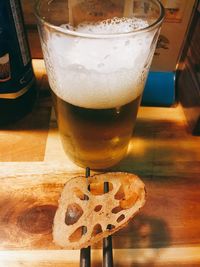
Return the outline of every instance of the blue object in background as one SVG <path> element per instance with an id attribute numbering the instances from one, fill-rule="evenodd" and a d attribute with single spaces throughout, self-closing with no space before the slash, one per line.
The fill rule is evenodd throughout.
<path id="1" fill-rule="evenodd" d="M 174 72 L 149 72 L 149 74 L 144 91 L 142 101 L 142 105 L 155 106 L 171 106 L 175 101 L 175 83 L 176 73 Z"/>

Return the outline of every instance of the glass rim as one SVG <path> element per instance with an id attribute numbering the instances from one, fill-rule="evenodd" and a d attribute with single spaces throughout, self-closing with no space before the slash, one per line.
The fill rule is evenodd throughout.
<path id="1" fill-rule="evenodd" d="M 39 11 L 39 6 L 42 1 L 43 0 L 37 0 L 35 1 L 34 10 L 34 14 L 39 22 L 57 31 L 58 32 L 76 37 L 90 38 L 93 39 L 112 38 L 128 36 L 131 36 L 140 33 L 148 32 L 156 28 L 161 25 L 164 19 L 165 15 L 165 10 L 160 0 L 150 0 L 157 3 L 160 9 L 160 16 L 151 24 L 141 29 L 135 30 L 129 32 L 119 33 L 100 34 L 92 33 L 86 33 L 78 32 L 55 25 L 42 18 Z"/>

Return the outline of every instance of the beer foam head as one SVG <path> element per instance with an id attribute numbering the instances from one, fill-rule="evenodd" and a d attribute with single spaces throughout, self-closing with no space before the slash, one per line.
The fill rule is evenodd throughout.
<path id="1" fill-rule="evenodd" d="M 148 27 L 149 25 L 147 21 L 137 18 L 123 18 L 113 17 L 115 18 L 111 19 L 104 20 L 100 22 L 94 22 L 80 23 L 78 26 L 74 27 L 73 26 L 69 24 L 61 25 L 62 28 L 70 29 L 70 30 L 81 33 L 96 34 L 115 34 L 126 33 L 134 31 Z"/>
<path id="2" fill-rule="evenodd" d="M 61 33 L 54 33 L 50 35 L 47 46 L 49 52 L 46 61 L 50 62 L 47 67 L 50 85 L 55 94 L 67 102 L 81 107 L 90 108 L 111 108 L 120 106 L 130 102 L 140 95 L 143 89 L 147 71 L 148 70 L 147 63 L 149 56 L 149 52 L 154 34 L 151 32 L 141 32 L 138 34 L 113 36 L 113 38 L 92 38 L 69 35 Z M 73 30 L 77 32 L 95 34 L 115 34 L 137 30 L 148 26 L 147 22 L 140 19 L 120 19 L 116 19 L 104 21 L 99 23 L 89 23 L 81 24 Z M 71 27 L 69 25 L 61 27 Z"/>

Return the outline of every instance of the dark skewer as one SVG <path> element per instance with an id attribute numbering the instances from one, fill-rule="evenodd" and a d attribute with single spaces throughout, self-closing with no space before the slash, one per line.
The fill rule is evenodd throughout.
<path id="1" fill-rule="evenodd" d="M 90 246 L 86 248 L 82 248 L 80 252 L 80 267 L 90 267 L 91 265 L 91 259 Z M 85 175 L 87 179 L 90 175 L 90 169 L 88 166 L 86 169 L 86 175 Z M 86 232 L 86 230 L 84 227 L 83 229 L 83 234 L 87 233 Z"/>
<path id="2" fill-rule="evenodd" d="M 112 236 L 108 236 L 108 237 L 103 239 L 103 267 L 113 267 L 113 261 L 112 244 Z M 104 184 L 104 193 L 110 192 L 109 191 L 109 184 L 110 183 L 106 182 Z M 111 229 L 113 227 L 110 225 L 108 225 L 107 229 Z"/>

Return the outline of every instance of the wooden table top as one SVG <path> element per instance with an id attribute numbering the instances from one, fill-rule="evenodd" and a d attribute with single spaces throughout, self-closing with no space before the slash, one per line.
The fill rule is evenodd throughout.
<path id="1" fill-rule="evenodd" d="M 181 109 L 178 105 L 170 108 L 146 107 L 140 108 L 135 131 L 131 141 L 127 157 L 119 164 L 110 170 L 115 171 L 125 171 L 135 173 L 140 176 L 146 185 L 148 195 L 146 205 L 142 210 L 126 228 L 113 235 L 114 255 L 115 266 L 142 266 L 155 267 L 162 266 L 167 267 L 200 266 L 200 137 L 193 136 L 188 132 L 186 122 Z M 62 250 L 54 245 L 52 241 L 52 223 L 61 190 L 66 180 L 74 176 L 84 173 L 83 169 L 73 164 L 64 153 L 60 142 L 55 118 L 52 107 L 44 65 L 42 60 L 34 60 L 34 67 L 38 81 L 39 97 L 32 113 L 13 125 L 0 130 L 0 267 L 37 266 L 59 266 L 79 266 L 79 251 Z M 96 244 L 92 250 L 92 266 L 101 266 L 101 244 Z"/>

